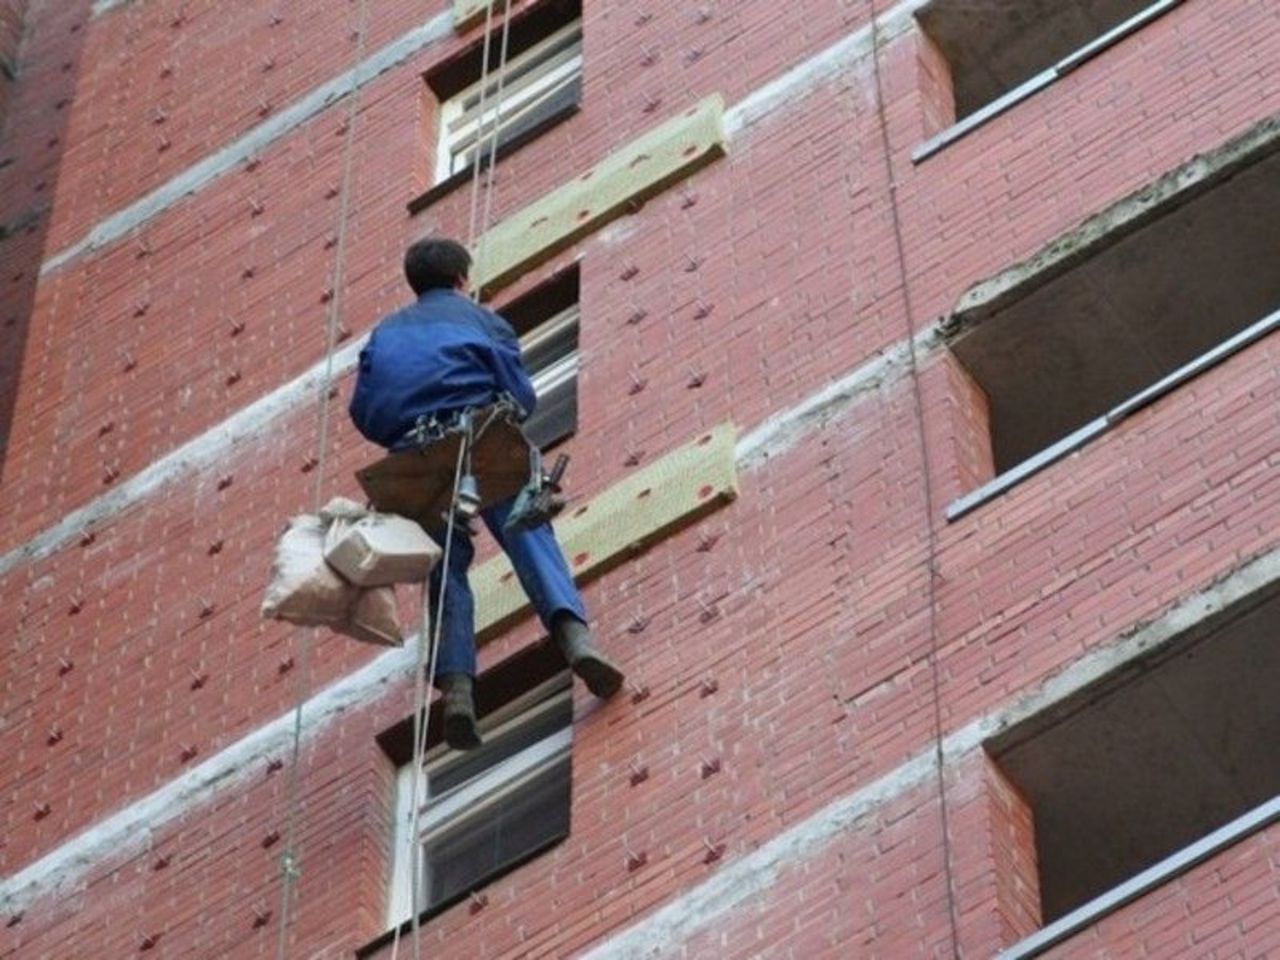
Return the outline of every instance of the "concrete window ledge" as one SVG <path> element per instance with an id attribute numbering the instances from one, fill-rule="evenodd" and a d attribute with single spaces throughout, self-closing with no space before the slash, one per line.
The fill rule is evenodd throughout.
<path id="1" fill-rule="evenodd" d="M 1280 820 L 1280 796 L 1276 796 L 1133 877 L 1129 880 L 1085 904 L 999 954 L 996 960 L 1030 960 L 1098 922 L 1105 917 L 1241 841 Z"/>
<path id="2" fill-rule="evenodd" d="M 944 516 L 949 522 L 956 520 L 1079 449 L 1127 417 L 1154 402 L 1183 384 L 1280 328 L 1280 309 L 1278 309 L 1141 391 L 1029 458 L 948 505 Z"/>
<path id="3" fill-rule="evenodd" d="M 941 131 L 915 148 L 911 155 L 912 163 L 919 163 L 1046 87 L 1179 5 L 1183 0 L 1158 0 L 1146 8 L 1067 56 L 951 126 Z"/>

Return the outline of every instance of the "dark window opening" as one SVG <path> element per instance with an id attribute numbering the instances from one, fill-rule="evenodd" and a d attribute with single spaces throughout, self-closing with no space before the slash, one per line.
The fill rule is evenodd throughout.
<path id="1" fill-rule="evenodd" d="M 538 397 L 536 410 L 524 425 L 525 432 L 539 448 L 546 450 L 572 435 L 577 429 L 579 356 L 579 270 L 576 264 L 499 310 L 520 336 L 523 358 Z"/>
<path id="2" fill-rule="evenodd" d="M 1275 679 L 1280 673 L 1280 590 L 1273 587 L 1244 600 L 1181 637 L 1157 655 L 1102 679 L 1047 715 L 1030 719 L 986 746 L 1002 770 L 1021 790 L 1033 814 L 1043 919 L 1048 924 L 1280 793 L 1280 711 L 1275 710 Z"/>
<path id="3" fill-rule="evenodd" d="M 581 107 L 583 38 L 580 0 L 545 0 L 512 18 L 500 110 L 497 95 L 499 83 L 500 28 L 496 23 L 489 53 L 489 71 L 482 88 L 483 44 L 482 39 L 428 73 L 424 79 L 437 100 L 432 187 L 409 204 L 410 212 L 415 214 L 471 177 L 478 153 L 481 170 L 488 165 L 491 149 L 498 160 L 576 113 Z"/>
<path id="4" fill-rule="evenodd" d="M 510 719 L 496 728 L 482 729 L 484 745 L 468 753 L 451 752 L 426 767 L 426 805 L 421 822 L 422 866 L 419 910 L 426 911 L 448 904 L 489 881 L 493 876 L 567 836 L 570 828 L 572 695 L 568 675 L 564 673 Z"/>
<path id="5" fill-rule="evenodd" d="M 935 0 L 915 14 L 922 27 L 941 52 L 950 67 L 956 121 L 964 119 L 1152 5 L 1152 0 L 957 0 Z"/>
<path id="6" fill-rule="evenodd" d="M 1280 245 L 1280 153 L 1273 152 L 1126 232 L 1076 265 L 1066 268 L 1014 301 L 957 316 L 960 331 L 950 342 L 951 349 L 987 395 L 995 471 L 1005 472 L 1099 418 L 1105 418 L 1139 393 L 1280 308 L 1280 273 L 1273 268 Z"/>
<path id="7" fill-rule="evenodd" d="M 438 701 L 431 709 L 425 762 L 416 787 L 420 801 L 416 840 L 420 853 L 417 913 L 423 922 L 564 840 L 570 831 L 572 772 L 572 685 L 562 656 L 547 642 L 522 651 L 476 678 L 476 703 L 484 744 L 470 752 L 451 751 L 441 742 L 441 715 Z M 390 931 L 357 951 L 357 956 L 370 956 L 393 940 L 396 926 L 405 929 L 411 916 L 413 855 L 410 837 L 414 783 L 412 718 L 407 718 L 377 738 L 390 759 L 401 768 L 397 778 L 392 889 L 389 904 Z"/>

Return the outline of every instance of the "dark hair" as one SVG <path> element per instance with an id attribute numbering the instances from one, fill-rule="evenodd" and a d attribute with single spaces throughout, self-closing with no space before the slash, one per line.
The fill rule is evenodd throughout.
<path id="1" fill-rule="evenodd" d="M 411 244 L 404 255 L 404 269 L 406 281 L 418 296 L 429 290 L 440 288 L 453 289 L 460 278 L 464 279 L 468 276 L 471 263 L 470 255 L 462 244 L 450 239 L 439 237 L 427 237 Z"/>

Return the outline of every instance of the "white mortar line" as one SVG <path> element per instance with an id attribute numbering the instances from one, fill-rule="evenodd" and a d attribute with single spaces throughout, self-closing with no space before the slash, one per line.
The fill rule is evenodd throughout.
<path id="1" fill-rule="evenodd" d="M 308 401 L 314 400 L 325 379 L 325 362 L 321 361 L 300 376 L 238 411 L 227 419 L 151 464 L 109 492 L 66 514 L 59 521 L 16 548 L 0 556 L 0 577 L 19 565 L 46 557 L 90 527 L 126 510 L 168 484 L 226 461 L 240 447 L 263 439 L 264 431 L 274 422 Z M 368 338 L 365 334 L 334 354 L 332 375 L 335 380 L 354 367 L 360 350 Z"/>
<path id="2" fill-rule="evenodd" d="M 834 802 L 718 872 L 622 932 L 612 936 L 580 956 L 578 960 L 624 960 L 649 958 L 690 938 L 751 897 L 770 888 L 780 872 L 817 852 L 869 813 L 932 778 L 935 757 L 931 750 L 914 756 L 888 774 Z M 1089 653 L 1007 705 L 977 719 L 944 738 L 942 751 L 949 765 L 966 756 L 990 737 L 1069 698 L 1087 686 L 1152 651 L 1248 595 L 1280 581 L 1280 549 L 1275 549 L 1233 571 L 1216 583 L 1182 600 L 1155 621 Z"/>
<path id="3" fill-rule="evenodd" d="M 799 96 L 833 79 L 853 63 L 872 54 L 874 49 L 872 27 L 868 24 L 785 72 L 747 96 L 728 110 L 725 115 L 726 132 L 731 136 L 752 125 L 779 107 L 788 105 Z M 915 12 L 932 0 L 902 0 L 898 4 L 880 13 L 877 18 L 879 33 L 878 43 L 882 46 L 913 29 Z"/>
<path id="4" fill-rule="evenodd" d="M 842 416 L 866 394 L 910 373 L 912 352 L 909 340 L 901 340 L 870 360 L 790 408 L 773 415 L 739 439 L 735 449 L 736 461 L 741 468 L 750 469 L 789 449 L 811 432 Z M 943 342 L 939 327 L 935 324 L 918 333 L 914 341 L 918 361 L 928 358 Z"/>
<path id="5" fill-rule="evenodd" d="M 0 882 L 0 912 L 21 913 L 32 900 L 45 894 L 74 892 L 77 884 L 97 862 L 148 848 L 154 831 L 225 790 L 264 775 L 266 759 L 287 753 L 293 738 L 294 713 L 293 709 L 235 742 L 193 769 L 72 838 L 28 866 Z M 304 707 L 304 730 L 309 738 L 348 711 L 366 705 L 380 688 L 411 674 L 416 662 L 416 638 L 409 638 L 404 647 L 389 651 L 311 698 Z"/>
<path id="6" fill-rule="evenodd" d="M 96 250 L 114 241 L 236 167 L 346 96 L 436 41 L 452 34 L 452 12 L 447 10 L 388 44 L 351 69 L 315 89 L 232 142 L 185 170 L 123 209 L 105 217 L 78 242 L 45 260 L 40 269 L 41 276 L 48 275 L 85 253 Z"/>
<path id="7" fill-rule="evenodd" d="M 181 173 L 131 205 L 103 219 L 83 239 L 45 260 L 40 275 L 50 274 L 82 254 L 101 248 L 195 192 L 343 97 L 438 39 L 452 34 L 452 13 L 447 10 L 383 48 L 358 66 L 323 85 L 225 147 Z M 872 33 L 869 25 L 831 45 L 756 90 L 726 112 L 725 123 L 730 136 L 838 75 L 842 68 L 873 52 Z M 879 16 L 882 44 L 912 29 L 914 12 L 929 0 L 904 0 Z M 96 15 L 123 4 L 127 0 L 99 0 L 92 11 Z"/>

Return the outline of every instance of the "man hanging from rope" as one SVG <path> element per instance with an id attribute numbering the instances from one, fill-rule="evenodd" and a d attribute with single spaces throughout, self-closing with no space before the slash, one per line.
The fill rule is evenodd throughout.
<path id="1" fill-rule="evenodd" d="M 464 246 L 450 239 L 426 238 L 408 247 L 403 270 L 418 300 L 380 321 L 362 352 L 350 414 L 364 437 L 393 451 L 413 445 L 416 427 L 429 420 L 448 425 L 464 411 L 490 406 L 506 395 L 528 416 L 537 400 L 522 361 L 517 337 L 507 321 L 464 296 L 472 260 Z M 574 671 L 597 697 L 611 697 L 622 685 L 624 674 L 593 645 L 583 604 L 549 522 L 527 529 L 505 529 L 514 497 L 480 511 L 485 524 L 509 558 L 542 623 Z M 473 691 L 476 662 L 474 635 L 474 600 L 466 575 L 475 551 L 468 530 L 456 527 L 447 570 L 438 565 L 431 575 L 430 598 L 435 611 L 443 581 L 445 591 L 436 674 L 442 692 L 445 742 L 458 750 L 479 747 Z M 427 531 L 443 545 L 444 529 Z"/>

